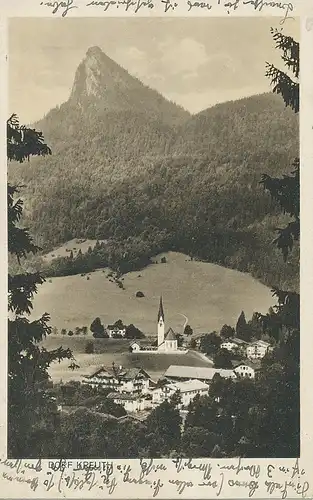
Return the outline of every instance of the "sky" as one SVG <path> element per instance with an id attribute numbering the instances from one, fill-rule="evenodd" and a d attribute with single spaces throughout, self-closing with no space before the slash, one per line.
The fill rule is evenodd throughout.
<path id="1" fill-rule="evenodd" d="M 270 27 L 278 27 L 279 18 L 157 18 L 153 19 L 143 18 L 132 19 L 110 18 L 11 18 L 9 26 L 9 113 L 18 113 L 21 123 L 29 124 L 41 118 L 51 109 L 67 100 L 73 84 L 75 72 L 89 47 L 97 45 L 111 58 L 143 82 L 191 112 L 195 113 L 221 102 L 270 91 L 269 80 L 264 76 L 266 60 L 282 68 L 280 54 L 275 47 L 270 31 Z M 297 20 L 289 20 L 285 23 L 283 31 L 299 40 L 299 25 Z"/>

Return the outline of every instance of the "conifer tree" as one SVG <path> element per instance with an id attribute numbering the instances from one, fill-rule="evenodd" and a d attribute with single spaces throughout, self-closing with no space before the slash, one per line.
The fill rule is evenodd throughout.
<path id="1" fill-rule="evenodd" d="M 248 432 L 253 444 L 253 456 L 291 457 L 299 456 L 300 450 L 300 295 L 295 292 L 281 290 L 275 287 L 271 291 L 277 299 L 277 304 L 265 315 L 258 315 L 264 329 L 277 341 L 277 346 L 270 358 L 265 360 L 258 381 L 260 388 L 259 392 L 264 394 L 264 402 L 260 401 L 260 405 L 251 410 L 251 418 L 253 422 Z M 284 228 L 278 229 L 278 235 L 274 242 L 282 252 L 285 261 L 299 238 L 300 232 L 300 161 L 297 157 L 292 164 L 294 168 L 290 175 L 286 175 L 281 179 L 263 175 L 261 182 L 275 200 L 279 202 L 283 212 L 291 217 L 289 224 Z M 299 113 L 299 44 L 291 38 L 276 30 L 271 30 L 277 48 L 282 51 L 282 59 L 291 76 L 267 63 L 267 70 L 266 75 L 270 78 L 274 92 L 282 96 L 286 106 L 291 107 L 295 113 Z"/>
<path id="2" fill-rule="evenodd" d="M 299 158 L 295 158 L 291 173 L 280 178 L 275 178 L 265 174 L 262 177 L 261 183 L 264 187 L 280 205 L 284 214 L 288 214 L 291 219 L 286 227 L 277 229 L 278 235 L 274 241 L 278 248 L 282 251 L 285 262 L 289 253 L 292 249 L 295 242 L 299 241 L 300 231 L 300 163 Z M 282 59 L 291 76 L 272 65 L 266 62 L 266 75 L 270 80 L 273 87 L 273 92 L 281 95 L 284 101 L 285 105 L 291 107 L 295 113 L 299 113 L 299 74 L 300 70 L 299 53 L 299 43 L 295 41 L 292 37 L 285 35 L 276 29 L 272 29 L 271 33 L 276 44 L 276 48 L 282 51 Z"/>
<path id="3" fill-rule="evenodd" d="M 8 456 L 16 458 L 28 457 L 35 458 L 49 455 L 54 437 L 58 414 L 55 403 L 45 386 L 48 379 L 48 368 L 52 362 L 72 357 L 71 350 L 60 348 L 49 351 L 39 344 L 52 331 L 49 325 L 49 316 L 46 312 L 40 319 L 31 321 L 27 318 L 32 309 L 32 300 L 37 291 L 37 287 L 44 282 L 44 278 L 37 273 L 22 273 L 8 276 L 8 308 L 11 316 L 8 322 Z M 12 115 L 7 122 L 7 160 L 21 163 L 33 156 L 45 156 L 52 153 L 40 132 L 20 125 L 16 115 Z M 16 197 L 21 186 L 8 184 L 7 192 L 8 224 L 8 253 L 16 257 L 19 263 L 30 253 L 36 253 L 39 249 L 33 241 L 27 228 L 20 227 L 20 223 L 23 212 L 23 201 Z"/>
<path id="4" fill-rule="evenodd" d="M 238 318 L 236 325 L 236 336 L 241 339 L 247 341 L 251 340 L 251 334 L 250 329 L 247 323 L 244 311 L 242 311 Z"/>

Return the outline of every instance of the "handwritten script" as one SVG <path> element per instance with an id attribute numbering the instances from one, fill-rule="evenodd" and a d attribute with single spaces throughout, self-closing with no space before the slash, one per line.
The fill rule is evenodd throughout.
<path id="1" fill-rule="evenodd" d="M 58 15 L 65 17 L 75 9 L 82 8 L 86 9 L 94 14 L 97 12 L 113 12 L 118 10 L 127 13 L 140 13 L 144 14 L 152 10 L 157 10 L 161 13 L 172 13 L 177 10 L 181 14 L 191 12 L 204 13 L 209 11 L 224 14 L 222 13 L 231 14 L 239 9 L 243 10 L 272 13 L 279 15 L 281 19 L 280 23 L 282 24 L 288 19 L 292 19 L 291 15 L 294 9 L 293 3 L 281 1 L 251 0 L 211 0 L 207 1 L 195 0 L 83 0 L 83 2 L 76 0 L 66 0 L 62 1 L 41 1 L 39 5 L 50 11 L 53 15 Z"/>
<path id="2" fill-rule="evenodd" d="M 197 498 L 207 498 L 229 496 L 244 498 L 252 498 L 256 496 L 266 498 L 312 498 L 312 491 L 310 487 L 309 478 L 305 471 L 300 465 L 299 460 L 285 460 L 278 466 L 276 460 L 273 464 L 260 461 L 252 462 L 248 459 L 210 460 L 176 458 L 172 460 L 146 459 L 124 461 L 116 460 L 107 461 L 103 460 L 40 460 L 4 459 L 0 461 L 0 476 L 3 482 L 9 483 L 12 488 L 19 485 L 24 497 L 30 496 L 34 492 L 39 495 L 50 491 L 58 496 L 71 496 L 71 492 L 77 491 L 84 495 L 92 497 L 96 495 L 122 497 L 127 490 L 129 496 L 135 498 L 162 497 L 165 492 L 173 498 L 183 497 L 192 498 L 197 490 Z"/>

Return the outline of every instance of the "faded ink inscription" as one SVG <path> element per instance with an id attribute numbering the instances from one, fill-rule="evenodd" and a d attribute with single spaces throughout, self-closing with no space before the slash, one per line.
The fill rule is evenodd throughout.
<path id="1" fill-rule="evenodd" d="M 195 11 L 202 12 L 213 11 L 220 8 L 224 9 L 225 13 L 230 14 L 235 11 L 249 7 L 256 11 L 261 12 L 266 9 L 270 11 L 274 9 L 282 13 L 282 18 L 279 24 L 284 24 L 286 20 L 291 18 L 290 14 L 294 11 L 294 7 L 291 2 L 256 0 L 225 0 L 203 1 L 183 0 L 182 2 L 171 0 L 91 0 L 83 6 L 104 12 L 115 10 L 122 10 L 125 12 L 142 13 L 148 10 L 152 10 L 159 6 L 163 8 L 164 13 L 172 12 L 181 7 L 186 8 L 186 12 Z M 72 9 L 78 9 L 79 5 L 75 4 L 75 0 L 65 0 L 67 1 L 40 2 L 40 6 L 48 7 L 53 14 L 66 17 Z"/>
<path id="2" fill-rule="evenodd" d="M 236 495 L 246 495 L 252 499 L 257 491 L 269 497 L 292 498 L 308 498 L 310 486 L 305 470 L 300 467 L 298 459 L 289 467 L 269 464 L 263 466 L 238 459 L 237 463 L 226 465 L 212 462 L 178 458 L 173 460 L 168 464 L 159 460 L 149 459 L 140 459 L 138 468 L 134 469 L 131 465 L 99 460 L 92 461 L 74 460 L 70 461 L 66 460 L 49 461 L 47 469 L 42 466 L 41 460 L 30 462 L 23 460 L 3 460 L 0 465 L 2 478 L 9 482 L 23 483 L 26 487 L 33 491 L 47 492 L 51 491 L 64 495 L 69 491 L 96 492 L 106 490 L 107 494 L 111 495 L 118 489 L 132 485 L 141 486 L 147 490 L 152 490 L 153 497 L 157 497 L 163 489 L 180 495 L 198 488 L 205 488 L 209 496 L 219 497 L 232 490 L 236 491 Z"/>

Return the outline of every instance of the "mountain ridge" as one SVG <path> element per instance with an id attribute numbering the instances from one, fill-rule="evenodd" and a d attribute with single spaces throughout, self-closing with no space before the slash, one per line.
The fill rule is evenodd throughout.
<path id="1" fill-rule="evenodd" d="M 259 182 L 263 172 L 279 176 L 288 171 L 293 158 L 298 155 L 298 120 L 276 95 L 264 94 L 218 104 L 194 115 L 184 111 L 136 79 L 96 48 L 92 48 L 79 66 L 76 72 L 71 96 L 67 102 L 49 112 L 36 126 L 43 134 L 53 153 L 48 159 L 34 158 L 30 165 L 11 168 L 10 175 L 27 185 L 27 224 L 33 228 L 40 242 L 48 248 L 76 237 L 115 239 L 121 248 L 127 240 L 134 254 L 149 241 L 151 252 L 173 250 L 182 251 L 219 264 L 249 272 L 268 284 L 272 277 L 276 283 L 288 283 L 297 281 L 297 259 L 286 271 L 279 263 L 280 256 L 269 246 L 280 218 L 280 210 L 260 187 Z M 89 84 L 84 71 L 86 60 L 93 75 Z M 125 75 L 123 85 L 115 80 Z M 109 64 L 111 75 L 104 74 Z"/>

